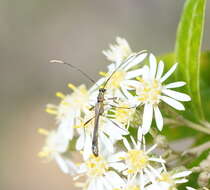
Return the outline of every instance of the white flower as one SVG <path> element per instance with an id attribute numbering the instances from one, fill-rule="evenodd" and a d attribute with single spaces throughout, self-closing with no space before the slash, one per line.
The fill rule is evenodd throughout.
<path id="1" fill-rule="evenodd" d="M 117 44 L 115 45 L 110 45 L 110 50 L 102 51 L 103 53 L 107 58 L 109 60 L 113 62 L 117 62 L 120 63 L 124 60 L 130 55 L 132 54 L 132 51 L 127 41 L 126 40 L 126 39 L 119 37 L 117 37 L 116 40 Z"/>
<path id="2" fill-rule="evenodd" d="M 98 134 L 98 141 L 99 151 L 103 149 L 107 150 L 111 153 L 113 153 L 114 149 L 113 145 L 116 140 L 119 140 L 123 138 L 123 135 L 127 135 L 129 133 L 128 132 L 121 123 L 118 123 L 111 120 L 113 119 L 108 119 L 107 117 L 101 116 L 100 115 Z M 76 143 L 76 149 L 79 150 L 83 150 L 83 155 L 86 159 L 89 154 L 90 156 L 92 143 L 94 124 L 95 116 L 95 112 L 94 112 L 88 111 L 90 112 L 86 112 L 83 118 L 81 116 L 80 120 L 76 126 L 75 124 L 75 128 L 76 128 L 79 135 L 79 136 Z"/>
<path id="3" fill-rule="evenodd" d="M 131 147 L 126 138 L 123 139 L 123 142 L 127 150 L 127 152 L 122 152 L 118 153 L 118 159 L 124 161 L 125 166 L 125 170 L 123 172 L 124 175 L 128 176 L 129 179 L 135 178 L 138 174 L 143 181 L 148 181 L 148 179 L 153 183 L 155 183 L 155 179 L 158 177 L 160 172 L 152 166 L 153 162 L 156 163 L 162 163 L 166 162 L 163 159 L 154 157 L 149 154 L 155 149 L 156 145 L 154 145 L 150 148 L 147 151 L 145 145 L 142 148 L 142 142 L 144 142 L 144 138 L 140 132 L 140 130 L 138 136 L 138 140 L 136 143 L 132 136 L 131 137 L 133 147 Z"/>
<path id="4" fill-rule="evenodd" d="M 46 158 L 48 160 L 55 160 L 60 168 L 64 173 L 75 174 L 75 173 L 77 169 L 75 165 L 70 160 L 65 158 L 62 154 L 66 152 L 68 148 L 69 143 L 69 139 L 65 137 L 61 130 L 60 132 L 59 130 L 55 131 L 56 130 L 50 131 L 50 132 L 44 129 L 39 129 L 39 133 L 40 133 L 47 136 L 45 144 L 42 149 L 38 154 L 38 156 L 42 158 Z"/>
<path id="5" fill-rule="evenodd" d="M 155 119 L 158 129 L 162 131 L 163 124 L 163 120 L 162 115 L 157 105 L 162 101 L 163 101 L 174 108 L 178 110 L 185 110 L 184 106 L 178 101 L 190 101 L 191 99 L 189 96 L 183 93 L 177 92 L 171 89 L 183 86 L 185 85 L 185 82 L 175 82 L 165 85 L 162 83 L 176 70 L 177 64 L 173 65 L 167 73 L 163 75 L 164 64 L 161 60 L 158 65 L 155 56 L 152 54 L 150 54 L 149 59 L 150 66 L 144 66 L 143 68 L 144 72 L 143 73 L 142 78 L 139 78 L 139 83 L 136 87 L 136 92 L 137 96 L 136 98 L 139 105 L 144 104 L 143 121 L 142 127 L 144 135 L 149 131 L 152 121 L 153 115 L 154 110 Z"/>
<path id="6" fill-rule="evenodd" d="M 60 99 L 61 97 L 61 101 L 59 105 L 55 105 L 49 104 L 47 106 L 46 111 L 51 114 L 55 114 L 58 123 L 60 128 L 65 131 L 66 136 L 70 139 L 72 139 L 74 135 L 74 130 L 73 126 L 75 125 L 75 120 L 80 117 L 82 113 L 86 111 L 90 108 L 90 104 L 92 104 L 96 97 L 92 97 L 90 91 L 88 91 L 84 84 L 77 87 L 72 84 L 68 84 L 68 87 L 73 90 L 73 93 L 66 95 L 60 92 L 55 93 Z"/>
<path id="7" fill-rule="evenodd" d="M 168 172 L 167 171 L 164 165 L 163 164 L 163 169 L 164 169 L 159 178 L 159 181 L 167 184 L 168 186 L 169 184 L 169 189 L 176 190 L 177 183 L 178 184 L 189 182 L 188 181 L 185 177 L 189 176 L 192 172 L 190 171 L 172 172 L 174 171 Z"/>
<path id="8" fill-rule="evenodd" d="M 164 184 L 157 181 L 156 180 L 151 183 L 151 182 L 147 176 L 146 175 L 142 178 L 140 175 L 136 175 L 135 177 L 128 179 L 125 180 L 125 185 L 123 187 L 119 187 L 112 190 L 168 190 L 169 184 L 168 186 L 165 182 Z"/>
<path id="9" fill-rule="evenodd" d="M 93 156 L 95 155 L 90 155 L 88 159 L 83 163 L 80 166 L 80 171 L 79 169 L 80 176 L 84 176 L 83 175 L 87 176 L 86 184 L 85 182 L 83 185 L 83 189 L 86 190 L 97 190 L 95 189 L 102 190 L 113 190 L 114 188 L 124 186 L 124 180 L 118 175 L 116 171 L 112 170 L 114 169 L 119 170 L 120 163 L 114 161 L 114 159 L 109 155 L 103 156 L 103 152 L 97 157 Z"/>
<path id="10" fill-rule="evenodd" d="M 129 56 L 125 61 L 117 63 L 110 64 L 108 67 L 108 72 L 106 73 L 101 73 L 104 77 L 99 80 L 91 89 L 97 88 L 99 86 L 104 85 L 107 90 L 106 94 L 113 97 L 123 98 L 127 98 L 131 99 L 134 97 L 127 91 L 134 88 L 133 87 L 137 82 L 138 81 L 134 80 L 136 77 L 142 75 L 143 70 L 141 69 L 143 68 L 133 69 L 133 68 L 138 65 L 146 58 L 147 54 L 145 51 L 141 51 L 143 52 L 136 53 Z"/>
<path id="11" fill-rule="evenodd" d="M 132 99 L 131 101 L 126 99 L 120 99 L 116 102 L 113 102 L 111 105 L 113 106 L 111 110 L 112 114 L 107 114 L 107 116 L 112 117 L 114 117 L 114 121 L 119 125 L 121 124 L 125 126 L 129 127 L 130 122 L 133 118 L 133 116 L 135 112 L 136 108 L 135 106 L 135 102 L 132 102 Z"/>

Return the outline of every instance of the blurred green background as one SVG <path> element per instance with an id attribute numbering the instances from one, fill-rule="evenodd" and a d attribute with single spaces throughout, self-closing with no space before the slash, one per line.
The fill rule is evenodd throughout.
<path id="1" fill-rule="evenodd" d="M 75 1 L 71 0 L 22 0 L 16 1 L 0 0 L 0 56 L 1 60 L 0 79 L 1 104 L 0 111 L 0 151 L 0 190 L 34 190 L 41 189 L 60 190 L 73 189 L 71 178 L 61 173 L 54 162 L 43 164 L 37 155 L 44 142 L 44 137 L 40 135 L 36 132 L 38 127 L 43 127 L 51 129 L 55 126 L 53 117 L 44 112 L 45 105 L 50 102 L 56 103 L 57 99 L 54 95 L 56 91 L 68 92 L 66 85 L 69 81 L 76 84 L 87 83 L 86 79 L 78 73 L 64 66 L 51 65 L 47 62 L 51 59 L 58 58 L 66 60 L 81 68 L 94 78 L 98 79 L 98 71 L 105 70 L 107 62 L 101 52 L 104 49 L 108 49 L 108 44 L 113 42 L 118 35 L 127 39 L 134 51 L 145 49 L 151 50 L 155 55 L 173 51 L 176 33 L 176 29 L 184 2 L 184 0 L 110 0 L 103 1 L 97 0 L 79 0 Z M 210 3 L 208 0 L 203 49 L 210 49 Z"/>

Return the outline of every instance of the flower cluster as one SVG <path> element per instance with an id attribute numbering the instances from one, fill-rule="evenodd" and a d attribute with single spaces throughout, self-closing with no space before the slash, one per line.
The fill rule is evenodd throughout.
<path id="1" fill-rule="evenodd" d="M 48 160 L 55 160 L 63 172 L 69 174 L 73 175 L 76 181 L 75 185 L 85 190 L 170 190 L 175 190 L 178 184 L 187 182 L 186 178 L 192 171 L 167 171 L 165 165 L 165 160 L 155 153 L 156 144 L 150 145 L 148 149 L 146 147 L 145 137 L 151 130 L 153 118 L 153 111 L 156 125 L 159 131 L 163 130 L 164 121 L 160 109 L 160 104 L 164 103 L 178 110 L 184 110 L 184 106 L 181 102 L 190 100 L 189 96 L 183 93 L 175 91 L 173 89 L 186 85 L 181 81 L 164 84 L 176 68 L 177 64 L 173 65 L 164 75 L 164 65 L 163 61 L 157 61 L 154 55 L 146 51 L 136 52 L 132 52 L 131 48 L 126 40 L 118 37 L 116 45 L 110 45 L 110 49 L 102 52 L 111 63 L 108 67 L 108 72 L 100 72 L 101 77 L 89 90 L 84 84 L 77 87 L 72 84 L 67 85 L 73 92 L 66 95 L 60 92 L 55 93 L 61 100 L 58 105 L 49 104 L 46 108 L 47 112 L 56 116 L 57 129 L 50 132 L 39 128 L 39 132 L 47 136 L 46 142 L 39 155 L 39 156 Z M 98 133 L 96 136 L 98 144 L 99 155 L 94 155 L 92 151 L 93 133 L 96 126 L 98 127 Z M 79 163 L 74 162 L 71 155 L 79 151 L 83 160 Z M 105 89 L 102 99 L 98 97 L 99 89 Z M 136 132 L 135 137 L 130 134 L 130 128 L 134 128 Z M 78 182 L 81 175 L 86 177 L 85 182 Z M 141 124 L 135 125 L 133 121 L 137 117 Z M 100 114 L 97 108 L 98 104 L 102 110 Z"/>

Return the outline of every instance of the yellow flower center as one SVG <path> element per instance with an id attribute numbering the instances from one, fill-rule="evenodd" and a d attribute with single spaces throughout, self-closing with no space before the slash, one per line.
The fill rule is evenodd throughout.
<path id="1" fill-rule="evenodd" d="M 86 165 L 88 169 L 87 175 L 92 177 L 96 177 L 101 176 L 108 170 L 108 166 L 106 161 L 105 160 L 102 156 L 95 157 L 94 155 L 91 155 L 89 159 L 86 163 Z"/>
<path id="2" fill-rule="evenodd" d="M 141 83 L 140 87 L 138 88 L 137 88 L 136 92 L 138 96 L 138 100 L 144 103 L 149 103 L 155 105 L 157 105 L 160 101 L 160 96 L 162 89 L 161 83 L 160 82 L 156 80 L 150 81 L 144 81 L 143 79 L 139 79 Z"/>
<path id="3" fill-rule="evenodd" d="M 75 109 L 77 110 L 81 110 L 85 108 L 87 108 L 87 103 L 89 99 L 89 95 L 88 91 L 84 85 L 79 85 L 81 86 L 77 87 L 72 84 L 68 84 L 68 87 L 72 89 L 73 91 L 73 93 L 69 95 L 64 95 L 63 93 L 59 92 L 56 93 L 56 96 L 60 98 L 61 98 L 61 102 L 58 106 L 49 104 L 48 106 L 47 104 L 46 112 L 57 115 L 58 120 L 62 120 L 64 118 L 69 116 Z"/>
<path id="4" fill-rule="evenodd" d="M 149 162 L 149 159 L 145 152 L 141 150 L 137 150 L 133 149 L 134 150 L 129 150 L 127 154 L 127 157 L 125 158 L 128 165 L 128 173 L 131 173 L 129 174 L 135 173 L 145 168 Z"/>
<path id="5" fill-rule="evenodd" d="M 115 116 L 116 120 L 124 124 L 127 124 L 128 122 L 131 118 L 134 113 L 135 110 L 131 108 L 129 108 L 131 107 L 125 104 L 119 104 L 119 105 L 115 110 Z"/>
<path id="6" fill-rule="evenodd" d="M 120 71 L 116 71 L 113 75 L 109 81 L 107 85 L 107 88 L 113 88 L 111 89 L 115 88 L 116 89 L 120 87 L 121 82 L 125 79 L 126 73 L 125 71 L 119 70 Z"/>
<path id="7" fill-rule="evenodd" d="M 163 172 L 159 178 L 159 181 L 165 182 L 172 185 L 171 189 L 173 187 L 175 187 L 175 183 L 172 177 L 171 176 L 168 172 Z"/>

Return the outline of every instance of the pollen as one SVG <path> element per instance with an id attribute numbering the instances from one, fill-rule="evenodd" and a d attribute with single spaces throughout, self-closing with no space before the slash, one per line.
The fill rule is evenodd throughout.
<path id="1" fill-rule="evenodd" d="M 161 90 L 162 92 L 162 87 L 160 82 L 156 80 L 148 81 L 141 80 L 141 85 L 137 88 L 136 92 L 138 96 L 138 100 L 141 102 L 145 103 L 149 103 L 155 105 L 159 104 L 160 100 Z"/>
<path id="2" fill-rule="evenodd" d="M 137 172 L 143 169 L 148 165 L 149 161 L 149 159 L 145 152 L 141 150 L 137 150 L 133 149 L 134 150 L 129 150 L 127 154 L 126 161 L 128 165 L 128 173 L 132 174 Z"/>
<path id="3" fill-rule="evenodd" d="M 88 173 L 87 171 L 88 176 L 93 177 L 103 176 L 104 173 L 108 170 L 108 166 L 106 161 L 105 160 L 102 156 L 95 157 L 94 155 L 91 155 L 89 159 L 86 163 L 87 169 L 88 167 Z"/>

